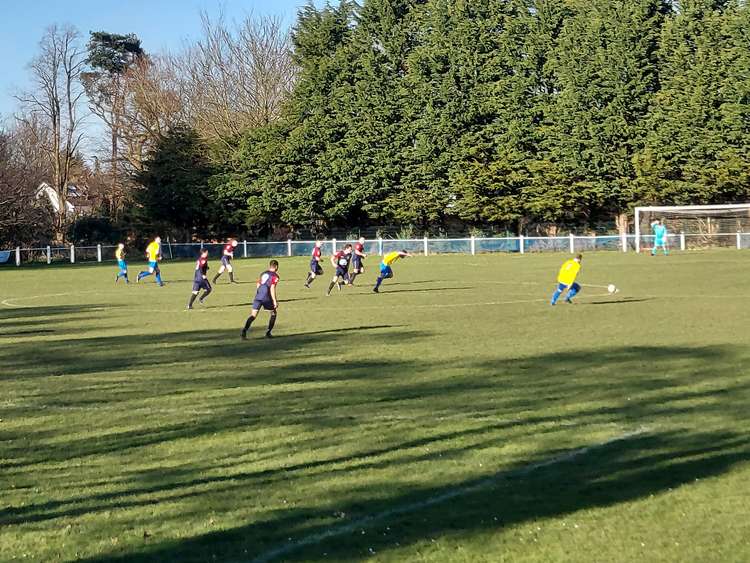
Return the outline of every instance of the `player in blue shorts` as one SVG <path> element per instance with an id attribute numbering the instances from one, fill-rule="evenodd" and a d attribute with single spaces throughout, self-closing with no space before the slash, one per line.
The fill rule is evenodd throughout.
<path id="1" fill-rule="evenodd" d="M 393 272 L 391 267 L 393 263 L 400 259 L 411 256 L 412 255 L 405 250 L 394 251 L 385 255 L 380 265 L 380 274 L 372 291 L 378 294 L 380 286 L 385 279 L 393 278 Z"/>
<path id="2" fill-rule="evenodd" d="M 226 271 L 228 271 L 230 283 L 237 283 L 234 278 L 233 267 L 232 263 L 234 256 L 234 251 L 238 245 L 238 240 L 232 239 L 223 246 L 220 268 L 212 280 L 215 285 L 220 276 Z"/>
<path id="3" fill-rule="evenodd" d="M 137 277 L 137 282 L 140 282 L 144 278 L 153 274 L 155 275 L 156 283 L 160 286 L 164 286 L 160 273 L 160 269 L 158 263 L 162 258 L 161 243 L 161 238 L 157 236 L 148 246 L 146 250 L 146 255 L 148 262 L 148 269 L 139 273 Z"/>
<path id="4" fill-rule="evenodd" d="M 270 317 L 268 327 L 265 336 L 272 339 L 272 333 L 277 317 L 278 303 L 276 291 L 276 287 L 279 281 L 279 277 L 278 273 L 279 264 L 277 260 L 271 260 L 269 264 L 269 269 L 262 273 L 256 284 L 257 290 L 252 306 L 251 314 L 246 321 L 245 325 L 241 332 L 241 339 L 246 339 L 247 335 L 261 308 L 270 311 Z"/>
<path id="5" fill-rule="evenodd" d="M 654 238 L 654 242 L 651 253 L 652 257 L 656 255 L 658 248 L 662 249 L 665 256 L 668 255 L 667 240 L 668 235 L 666 226 L 663 224 L 663 220 L 657 220 L 651 223 Z"/>
<path id="6" fill-rule="evenodd" d="M 352 257 L 353 267 L 350 279 L 350 285 L 353 285 L 356 277 L 360 274 L 364 273 L 364 260 L 366 257 L 364 250 L 365 237 L 360 237 L 356 243 L 354 244 Z"/>
<path id="7" fill-rule="evenodd" d="M 115 282 L 117 283 L 120 278 L 124 278 L 126 283 L 129 283 L 128 275 L 127 266 L 125 259 L 126 254 L 124 249 L 125 247 L 124 243 L 119 243 L 115 252 L 115 257 L 117 261 L 119 270 L 118 274 L 116 276 Z"/>
<path id="8" fill-rule="evenodd" d="M 311 254 L 310 269 L 308 276 L 304 285 L 306 288 L 310 288 L 310 285 L 316 277 L 324 273 L 321 265 L 322 259 L 322 250 L 323 240 L 317 240 Z"/>
<path id="9" fill-rule="evenodd" d="M 202 289 L 204 292 L 199 300 L 199 304 L 203 305 L 206 298 L 212 291 L 211 285 L 209 282 L 207 272 L 209 268 L 208 263 L 208 250 L 202 250 L 196 263 L 193 283 L 192 292 L 187 308 L 189 310 L 193 308 L 193 304 L 199 293 Z"/>
<path id="10" fill-rule="evenodd" d="M 328 288 L 326 295 L 329 296 L 334 286 L 337 286 L 340 292 L 342 284 L 350 284 L 349 268 L 352 257 L 352 244 L 346 244 L 343 250 L 339 251 L 331 257 L 331 262 L 335 269 L 335 274 Z"/>

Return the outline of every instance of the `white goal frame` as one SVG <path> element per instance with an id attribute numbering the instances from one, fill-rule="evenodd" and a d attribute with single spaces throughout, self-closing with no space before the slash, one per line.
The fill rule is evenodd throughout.
<path id="1" fill-rule="evenodd" d="M 661 212 L 684 211 L 688 210 L 695 211 L 715 211 L 724 209 L 728 210 L 737 209 L 745 209 L 750 210 L 750 203 L 744 203 L 742 204 L 724 204 L 702 205 L 666 206 L 643 206 L 634 208 L 635 238 L 635 249 L 638 254 L 641 250 L 640 245 L 641 237 L 640 220 L 642 212 Z"/>

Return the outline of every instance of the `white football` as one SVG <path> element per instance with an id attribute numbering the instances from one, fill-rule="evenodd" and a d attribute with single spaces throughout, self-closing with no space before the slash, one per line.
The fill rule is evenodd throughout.
<path id="1" fill-rule="evenodd" d="M 609 284 L 607 288 L 608 292 L 611 294 L 613 294 L 617 292 L 618 290 L 614 284 Z"/>

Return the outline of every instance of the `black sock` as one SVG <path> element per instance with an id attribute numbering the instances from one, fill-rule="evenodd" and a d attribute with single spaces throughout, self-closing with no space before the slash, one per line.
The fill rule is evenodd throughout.
<path id="1" fill-rule="evenodd" d="M 234 283 L 234 277 L 233 272 L 229 272 L 229 274 L 230 282 Z"/>
<path id="2" fill-rule="evenodd" d="M 251 316 L 246 320 L 246 322 L 243 330 L 246 332 L 250 329 L 251 325 L 255 319 L 257 317 Z"/>
<path id="3" fill-rule="evenodd" d="M 200 299 L 201 302 L 203 302 L 207 296 L 211 293 L 211 289 L 206 289 L 202 295 Z"/>
<path id="4" fill-rule="evenodd" d="M 189 302 L 188 307 L 192 307 L 193 304 L 197 296 L 197 293 L 192 293 L 194 294 L 191 294 Z"/>
<path id="5" fill-rule="evenodd" d="M 214 277 L 212 281 L 212 283 L 216 284 L 217 281 L 221 274 L 219 273 L 217 273 Z"/>
<path id="6" fill-rule="evenodd" d="M 336 282 L 334 281 L 332 281 L 329 286 L 327 294 L 328 293 L 329 295 L 336 284 Z"/>
<path id="7" fill-rule="evenodd" d="M 268 326 L 267 333 L 271 333 L 274 327 L 276 320 L 277 316 L 276 312 L 273 312 L 270 317 Z"/>
<path id="8" fill-rule="evenodd" d="M 358 273 L 354 272 L 356 273 L 352 273 L 350 277 L 349 284 L 352 285 L 354 284 L 354 281 L 358 274 Z"/>
<path id="9" fill-rule="evenodd" d="M 307 279 L 305 283 L 305 285 L 309 285 L 313 280 L 314 279 L 312 275 L 310 274 L 308 274 Z"/>

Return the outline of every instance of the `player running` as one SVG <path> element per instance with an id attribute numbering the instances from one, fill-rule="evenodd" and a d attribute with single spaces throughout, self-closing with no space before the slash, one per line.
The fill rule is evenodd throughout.
<path id="1" fill-rule="evenodd" d="M 161 244 L 161 239 L 158 235 L 146 248 L 146 255 L 148 262 L 148 270 L 139 272 L 137 278 L 137 282 L 150 275 L 155 274 L 156 283 L 160 286 L 164 286 L 160 273 L 158 262 L 162 259 Z"/>
<path id="2" fill-rule="evenodd" d="M 310 269 L 305 285 L 306 288 L 310 288 L 310 285 L 317 276 L 324 274 L 323 269 L 321 264 L 322 260 L 322 249 L 323 241 L 317 240 L 311 254 Z"/>
<path id="3" fill-rule="evenodd" d="M 654 243 L 652 248 L 651 255 L 655 256 L 659 247 L 661 247 L 665 256 L 668 255 L 667 240 L 668 234 L 666 226 L 663 224 L 663 220 L 657 220 L 651 223 L 654 239 Z"/>
<path id="4" fill-rule="evenodd" d="M 563 292 L 568 291 L 565 301 L 572 304 L 572 298 L 581 291 L 581 286 L 575 281 L 581 267 L 582 255 L 578 254 L 575 258 L 570 259 L 563 263 L 558 274 L 558 286 L 551 299 L 551 305 L 555 305 Z"/>
<path id="5" fill-rule="evenodd" d="M 331 257 L 331 262 L 335 269 L 335 274 L 328 288 L 326 295 L 329 297 L 333 288 L 336 285 L 340 292 L 342 284 L 349 284 L 350 282 L 349 268 L 352 257 L 352 245 L 347 243 L 343 250 L 339 251 Z"/>
<path id="6" fill-rule="evenodd" d="M 118 274 L 116 276 L 115 283 L 119 282 L 119 278 L 124 278 L 126 283 L 129 284 L 128 273 L 127 268 L 127 264 L 125 260 L 126 253 L 125 252 L 125 246 L 123 243 L 119 243 L 115 252 L 115 258 L 116 258 L 119 270 Z"/>
<path id="7" fill-rule="evenodd" d="M 279 281 L 278 271 L 279 265 L 278 260 L 271 260 L 267 271 L 263 272 L 257 282 L 257 291 L 252 306 L 251 314 L 246 321 L 245 325 L 241 332 L 241 337 L 243 340 L 247 338 L 247 334 L 252 324 L 255 320 L 260 309 L 264 308 L 270 312 L 270 317 L 268 327 L 265 336 L 272 339 L 272 331 L 276 322 L 278 305 L 276 290 L 276 286 Z"/>
<path id="8" fill-rule="evenodd" d="M 234 251 L 238 244 L 238 240 L 232 239 L 223 247 L 221 261 L 221 265 L 217 273 L 212 280 L 215 285 L 220 277 L 226 270 L 229 274 L 230 283 L 237 283 L 234 279 L 232 261 L 234 257 Z"/>
<path id="9" fill-rule="evenodd" d="M 379 288 L 384 279 L 388 279 L 393 277 L 393 273 L 391 265 L 399 259 L 413 256 L 405 250 L 394 251 L 385 255 L 380 265 L 380 274 L 372 291 L 379 294 Z"/>
<path id="10" fill-rule="evenodd" d="M 365 237 L 360 237 L 353 247 L 353 253 L 352 257 L 353 265 L 353 269 L 350 278 L 350 285 L 353 285 L 357 275 L 364 273 L 364 267 L 363 262 L 366 255 L 364 252 Z"/>
<path id="11" fill-rule="evenodd" d="M 194 302 L 201 290 L 205 291 L 199 300 L 199 304 L 203 305 L 206 298 L 212 291 L 212 287 L 208 280 L 207 272 L 209 268 L 208 263 L 208 249 L 202 250 L 196 263 L 192 291 L 187 308 L 189 310 L 193 309 Z"/>

